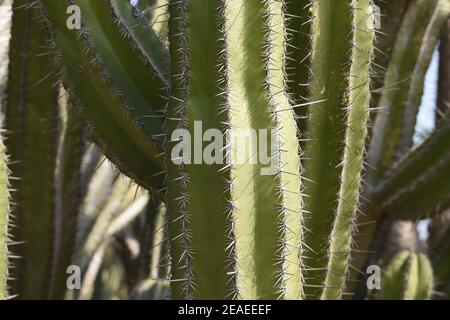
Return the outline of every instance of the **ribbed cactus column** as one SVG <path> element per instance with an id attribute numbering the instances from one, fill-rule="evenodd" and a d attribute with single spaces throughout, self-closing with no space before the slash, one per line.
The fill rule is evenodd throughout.
<path id="1" fill-rule="evenodd" d="M 236 296 L 249 299 L 263 299 L 280 298 L 297 299 L 302 297 L 300 263 L 301 222 L 300 163 L 297 130 L 292 107 L 285 92 L 284 66 L 285 40 L 283 2 L 254 0 L 178 1 L 173 0 L 170 6 L 171 19 L 169 28 L 172 58 L 172 92 L 168 110 L 167 177 L 168 194 L 167 203 L 170 217 L 172 264 L 172 293 L 175 298 L 220 298 Z M 216 152 L 225 151 L 215 159 L 227 162 L 222 164 L 207 164 L 202 156 L 211 151 L 210 146 L 188 142 L 189 147 L 193 144 L 193 157 L 177 152 L 183 134 L 174 135 L 175 129 L 185 129 L 189 136 L 200 135 L 208 129 L 215 129 L 215 137 L 208 137 L 224 144 Z M 203 131 L 198 130 L 200 123 Z"/>
<path id="2" fill-rule="evenodd" d="M 348 109 L 344 156 L 342 164 L 342 178 L 339 194 L 339 200 L 332 232 L 331 231 L 328 267 L 322 299 L 338 299 L 342 297 L 344 285 L 348 270 L 352 237 L 353 224 L 356 218 L 356 213 L 359 203 L 359 197 L 361 185 L 361 177 L 367 132 L 367 124 L 369 116 L 370 90 L 370 71 L 373 54 L 373 46 L 375 35 L 373 10 L 371 6 L 372 0 L 356 0 L 352 2 L 353 8 L 353 48 L 352 52 L 348 94 Z"/>
<path id="3" fill-rule="evenodd" d="M 7 288 L 8 266 L 7 246 L 8 238 L 8 233 L 9 199 L 8 180 L 6 160 L 4 150 L 5 152 L 5 148 L 3 142 L 3 138 L 0 141 L 0 300 L 6 299 L 8 297 Z"/>
<path id="4" fill-rule="evenodd" d="M 10 61 L 8 81 L 6 90 L 5 117 L 5 141 L 8 157 L 8 167 L 11 173 L 10 179 L 12 206 L 11 232 L 15 245 L 11 247 L 11 272 L 11 295 L 20 293 L 21 299 L 47 299 L 52 258 L 54 225 L 54 185 L 55 177 L 58 104 L 58 89 L 56 77 L 48 47 L 46 30 L 38 9 L 27 0 L 18 0 L 13 3 L 12 33 L 9 56 Z"/>
<path id="5" fill-rule="evenodd" d="M 233 284 L 228 281 L 232 272 L 233 257 L 228 255 L 227 249 L 232 242 L 229 221 L 230 207 L 227 200 L 229 172 L 225 164 L 212 164 L 203 163 L 203 151 L 205 145 L 202 141 L 204 130 L 213 129 L 217 135 L 209 137 L 224 145 L 223 135 L 227 129 L 226 81 L 224 77 L 226 68 L 226 58 L 224 54 L 224 27 L 222 14 L 223 4 L 221 0 L 213 0 L 206 2 L 202 0 L 173 0 L 170 4 L 170 21 L 169 32 L 172 61 L 172 88 L 167 117 L 167 189 L 167 204 L 171 236 L 172 264 L 172 298 L 222 299 L 231 296 Z M 176 151 L 181 142 L 187 148 L 183 151 Z M 184 133 L 191 135 L 191 139 L 200 139 L 200 142 L 190 141 Z M 194 146 L 191 158 L 186 149 Z"/>
<path id="6" fill-rule="evenodd" d="M 369 112 L 369 70 L 372 57 L 374 34 L 371 1 L 345 1 L 323 0 L 312 3 L 312 21 L 311 102 L 319 102 L 310 106 L 307 139 L 305 150 L 305 229 L 305 239 L 307 250 L 304 261 L 306 268 L 306 298 L 336 299 L 341 298 L 348 267 L 352 239 L 351 234 L 359 200 L 360 182 Z"/>
<path id="7" fill-rule="evenodd" d="M 298 299 L 302 297 L 300 266 L 301 217 L 300 172 L 299 148 L 293 110 L 289 103 L 285 91 L 284 69 L 286 32 L 285 31 L 282 1 L 263 1 L 259 0 L 243 1 L 227 1 L 227 44 L 229 52 L 230 118 L 231 129 L 252 130 L 268 129 L 276 142 L 273 146 L 272 154 L 278 153 L 279 162 L 273 175 L 261 175 L 261 165 L 239 164 L 232 167 L 231 178 L 233 182 L 232 201 L 234 208 L 237 266 L 237 281 L 240 297 L 248 299 L 262 299 L 279 298 Z M 233 153 L 243 152 L 238 145 L 231 145 Z"/>

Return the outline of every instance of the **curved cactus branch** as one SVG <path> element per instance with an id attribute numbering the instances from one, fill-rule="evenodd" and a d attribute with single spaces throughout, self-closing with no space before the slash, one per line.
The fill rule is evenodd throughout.
<path id="1" fill-rule="evenodd" d="M 391 217 L 398 219 L 418 219 L 439 214 L 445 211 L 450 205 L 450 183 L 447 178 L 450 171 L 450 122 L 447 122 L 442 128 L 433 134 L 421 144 L 404 157 L 386 176 L 379 184 L 376 189 L 377 198 L 382 201 L 382 206 L 389 213 Z"/>
<path id="2" fill-rule="evenodd" d="M 413 143 L 413 139 L 415 131 L 421 98 L 423 96 L 425 77 L 427 71 L 440 36 L 445 21 L 449 18 L 450 10 L 450 2 L 447 0 L 439 0 L 423 37 L 420 47 L 420 51 L 411 77 L 407 101 L 405 109 L 404 122 L 400 143 L 400 153 L 403 153 L 411 147 Z"/>
<path id="3" fill-rule="evenodd" d="M 150 98 L 141 82 L 131 92 L 137 93 L 130 102 L 120 96 L 121 87 L 113 91 L 113 84 L 117 85 L 123 83 L 125 79 L 134 80 L 138 77 L 145 80 L 149 75 L 141 76 L 147 69 L 144 63 L 129 58 L 126 54 L 131 54 L 135 57 L 139 57 L 138 52 L 132 48 L 130 42 L 121 42 L 113 44 L 105 40 L 108 36 L 121 37 L 121 31 L 117 24 L 111 23 L 111 13 L 106 17 L 107 10 L 103 2 L 78 2 L 85 10 L 86 18 L 92 17 L 95 9 L 99 10 L 98 14 L 106 16 L 103 20 L 107 26 L 115 28 L 107 31 L 101 26 L 95 29 L 98 43 L 103 39 L 101 48 L 115 50 L 116 55 L 108 55 L 104 64 L 92 50 L 89 34 L 84 31 L 80 34 L 79 30 L 69 30 L 66 25 L 66 19 L 67 1 L 40 0 L 44 9 L 48 27 L 52 37 L 50 44 L 51 49 L 55 50 L 56 62 L 61 69 L 61 76 L 69 93 L 82 111 L 83 116 L 93 128 L 93 138 L 109 158 L 113 160 L 118 167 L 148 189 L 157 189 L 163 187 L 161 149 L 148 135 L 161 134 L 162 122 L 158 114 L 154 117 L 148 115 L 155 114 L 155 109 L 148 108 L 145 97 L 162 101 L 158 92 Z M 147 131 L 137 125 L 142 121 L 147 124 Z M 106 64 L 111 68 L 110 72 L 118 72 L 111 75 L 105 69 Z M 132 105 L 133 111 L 125 106 L 131 102 L 139 103 Z M 140 70 L 131 70 L 127 68 L 134 64 Z M 154 92 L 161 89 L 153 87 L 148 92 Z M 128 82 L 125 87 L 133 86 L 133 82 Z M 161 123 L 153 127 L 149 124 L 157 122 Z M 119 58 L 122 64 L 113 64 Z M 108 78 L 115 75 L 115 82 Z M 111 36 L 111 30 L 116 30 L 115 34 Z M 164 105 L 155 106 L 161 109 Z M 125 75 L 121 79 L 118 74 Z"/>
<path id="4" fill-rule="evenodd" d="M 404 125 L 406 106 L 411 78 L 419 56 L 422 42 L 426 33 L 427 27 L 436 7 L 438 0 L 415 0 L 414 5 L 410 5 L 401 26 L 399 36 L 396 42 L 390 63 L 385 75 L 384 91 L 380 99 L 378 107 L 384 111 L 379 112 L 376 121 L 368 156 L 368 161 L 372 169 L 369 169 L 368 183 L 372 185 L 389 169 L 392 164 L 404 151 L 399 148 L 401 140 L 401 136 Z"/>

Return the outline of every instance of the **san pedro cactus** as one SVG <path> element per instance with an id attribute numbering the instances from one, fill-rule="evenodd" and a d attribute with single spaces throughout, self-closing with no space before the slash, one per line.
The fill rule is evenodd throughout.
<path id="1" fill-rule="evenodd" d="M 437 220 L 450 206 L 450 118 L 442 115 L 435 131 L 416 146 L 414 140 L 427 71 L 439 38 L 444 38 L 450 11 L 449 0 L 374 1 L 370 0 L 102 0 L 11 0 L 13 9 L 8 72 L 1 112 L 4 119 L 0 196 L 0 298 L 39 299 L 281 299 L 285 300 L 361 298 L 380 299 L 428 299 L 450 295 L 450 275 L 446 272 L 450 242 L 447 229 L 432 225 L 428 248 L 416 236 L 415 221 L 430 218 Z M 381 288 L 366 289 L 366 267 L 381 264 Z M 445 115 L 446 76 L 441 70 L 437 111 Z M 392 231 L 408 224 L 414 237 L 396 237 Z M 79 270 L 79 279 L 68 275 Z M 441 69 L 449 64 L 441 59 Z"/>

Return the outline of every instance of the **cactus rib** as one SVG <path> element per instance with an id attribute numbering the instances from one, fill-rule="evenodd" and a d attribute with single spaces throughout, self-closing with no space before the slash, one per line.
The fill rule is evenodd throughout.
<path id="1" fill-rule="evenodd" d="M 352 22 L 353 13 L 350 2 L 345 1 L 326 0 L 314 2 L 312 6 L 312 55 L 311 66 L 312 78 L 310 100 L 320 102 L 309 107 L 309 117 L 305 147 L 305 168 L 303 177 L 305 188 L 305 219 L 304 224 L 306 232 L 304 236 L 306 244 L 305 276 L 307 280 L 305 290 L 307 298 L 320 298 L 322 287 L 324 283 L 327 268 L 329 244 L 328 238 L 332 229 L 336 206 L 336 196 L 339 192 L 342 169 L 340 165 L 343 158 L 346 127 L 347 107 L 346 100 L 349 87 L 349 79 L 351 63 L 350 55 L 353 41 Z"/>
<path id="2" fill-rule="evenodd" d="M 58 90 L 56 75 L 52 67 L 52 58 L 46 53 L 47 37 L 45 26 L 35 5 L 27 0 L 14 1 L 14 12 L 12 23 L 12 36 L 10 42 L 10 56 L 9 75 L 6 92 L 5 115 L 5 142 L 9 159 L 10 180 L 11 188 L 15 190 L 12 196 L 12 214 L 14 218 L 12 222 L 15 227 L 11 228 L 13 241 L 19 243 L 11 248 L 12 256 L 22 258 L 12 261 L 11 278 L 11 294 L 19 294 L 22 299 L 36 298 L 47 299 L 52 258 L 54 213 L 54 188 L 57 142 Z"/>
<path id="3" fill-rule="evenodd" d="M 334 224 L 330 239 L 328 270 L 326 277 L 324 290 L 322 294 L 322 299 L 337 299 L 341 298 L 347 272 L 352 238 L 352 230 L 359 201 L 359 196 L 361 184 L 361 176 L 367 131 L 367 123 L 369 116 L 370 92 L 370 70 L 373 53 L 373 45 L 375 36 L 374 27 L 371 23 L 374 19 L 371 0 L 363 0 L 361 1 L 353 1 L 354 23 L 353 45 L 348 100 L 349 105 L 344 155 L 342 167 L 342 180 L 339 195 L 339 201 Z"/>

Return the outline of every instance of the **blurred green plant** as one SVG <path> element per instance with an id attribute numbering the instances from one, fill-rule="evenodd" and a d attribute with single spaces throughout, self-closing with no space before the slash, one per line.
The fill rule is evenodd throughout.
<path id="1" fill-rule="evenodd" d="M 446 57 L 450 4 L 449 0 L 372 1 L 368 0 L 190 0 L 93 1 L 13 0 L 7 81 L 2 105 L 4 150 L 0 181 L 0 298 L 39 299 L 257 299 L 423 299 L 449 297 L 449 223 L 440 223 L 450 205 L 450 131 L 446 85 L 449 72 L 440 71 L 439 117 L 437 129 L 418 145 L 412 144 L 428 65 L 441 37 L 441 56 Z M 366 268 L 373 263 L 382 266 L 382 289 L 368 292 Z M 416 220 L 433 218 L 427 247 L 416 235 Z M 80 268 L 80 287 L 72 291 L 67 288 L 68 266 Z M 255 146 L 246 147 L 228 134 L 256 132 Z M 397 237 L 403 219 L 409 221 L 411 237 Z M 267 155 L 274 170 L 267 173 L 266 163 L 251 160 Z M 200 145 L 185 139 L 199 135 L 204 138 Z M 200 159 L 207 151 L 216 161 Z M 227 161 L 238 154 L 243 162 Z M 194 158 L 190 160 L 188 150 L 193 148 Z M 449 63 L 441 59 L 442 70 Z"/>

